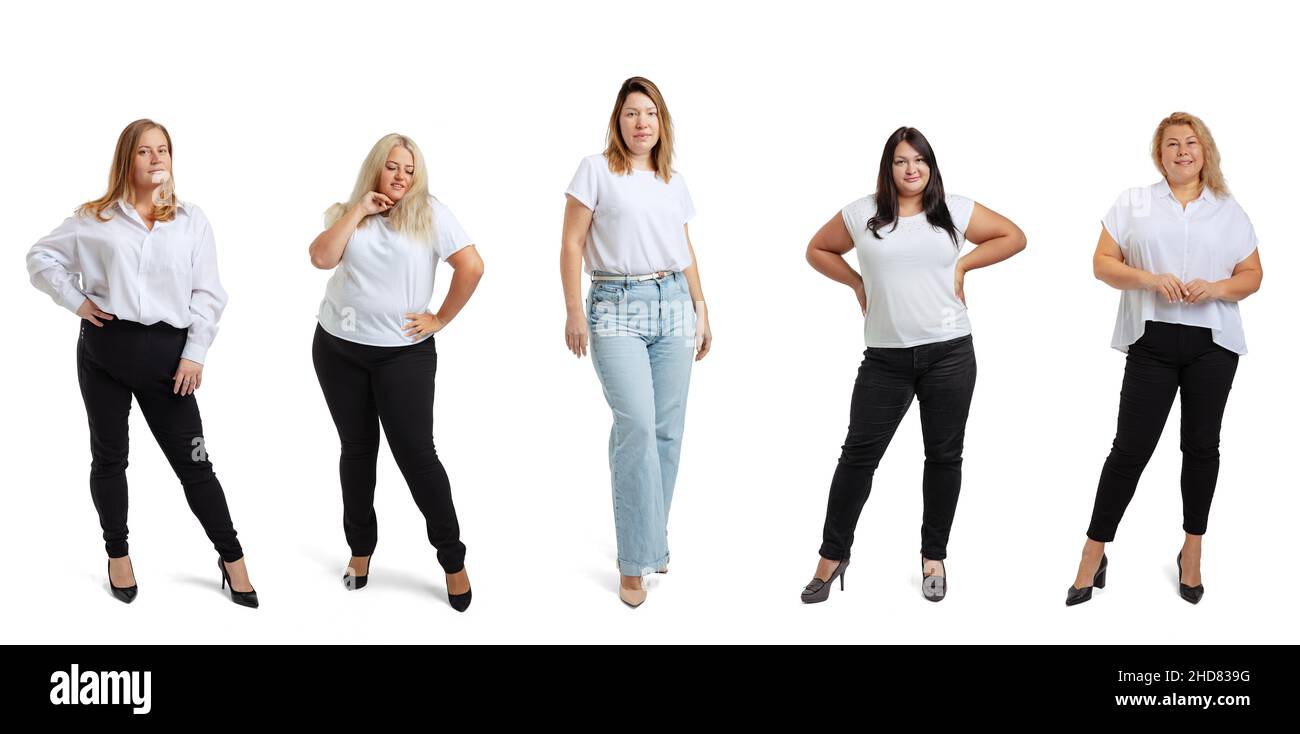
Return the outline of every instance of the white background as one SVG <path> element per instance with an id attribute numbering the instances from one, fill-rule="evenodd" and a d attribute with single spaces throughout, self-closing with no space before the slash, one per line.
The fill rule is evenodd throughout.
<path id="1" fill-rule="evenodd" d="M 19 4 L 3 23 L 6 263 L 0 270 L 0 308 L 6 315 L 3 424 L 4 640 L 56 642 L 866 641 L 871 642 L 1297 642 L 1292 542 L 1297 517 L 1293 316 L 1284 310 L 1294 266 L 1294 196 L 1284 175 L 1295 118 L 1293 16 L 1276 3 L 927 4 L 924 12 L 894 3 L 659 3 L 635 6 L 592 3 L 325 4 Z M 32 243 L 103 189 L 115 139 L 126 122 L 148 116 L 170 127 L 179 195 L 202 206 L 215 226 L 223 281 L 231 297 L 198 394 L 212 458 L 227 495 L 263 607 L 253 612 L 223 599 L 213 552 L 137 410 L 132 413 L 130 544 L 141 595 L 128 607 L 107 594 L 101 534 L 87 489 L 88 433 L 74 366 L 77 320 L 29 285 L 21 260 Z M 918 126 L 932 141 L 949 191 L 970 196 L 1019 223 L 1030 241 L 1022 255 L 966 278 L 980 372 L 967 434 L 963 494 L 949 548 L 950 597 L 936 606 L 919 594 L 922 449 L 916 407 L 908 413 L 881 465 L 860 525 L 847 590 L 814 607 L 797 599 L 815 566 L 827 490 L 847 425 L 850 392 L 864 346 L 854 295 L 805 265 L 807 239 L 845 203 L 871 192 L 883 140 L 900 124 Z M 1114 428 L 1124 356 L 1108 347 L 1119 295 L 1090 274 L 1100 218 L 1121 190 L 1157 180 L 1147 149 L 1156 122 L 1175 109 L 1194 112 L 1212 127 L 1231 189 L 1255 223 L 1267 278 L 1242 307 L 1250 354 L 1242 359 L 1224 420 L 1221 473 L 1204 550 L 1205 600 L 1195 608 L 1177 597 L 1174 558 L 1182 541 L 1176 406 L 1110 553 L 1109 586 L 1083 607 L 1063 607 Z M 380 541 L 366 590 L 346 593 L 336 437 L 309 359 L 315 314 L 328 274 L 311 268 L 306 253 L 328 204 L 346 197 L 370 144 L 391 130 L 413 135 L 429 159 L 433 192 L 449 205 L 478 244 L 487 272 L 468 308 L 440 335 L 435 442 L 452 479 L 475 597 L 468 614 L 452 612 L 419 514 L 385 446 L 379 460 Z M 671 531 L 672 573 L 651 579 L 648 603 L 633 612 L 618 602 L 606 443 L 611 418 L 592 366 L 566 352 L 557 264 L 564 188 L 582 156 L 599 152 L 619 82 L 638 73 L 660 84 L 677 125 L 678 161 L 700 213 L 690 225 L 715 334 L 714 351 L 695 367 Z M 450 278 L 442 269 L 434 309 Z"/>

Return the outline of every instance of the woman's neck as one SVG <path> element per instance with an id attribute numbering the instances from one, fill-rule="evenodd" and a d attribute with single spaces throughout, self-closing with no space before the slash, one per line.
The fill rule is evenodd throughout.
<path id="1" fill-rule="evenodd" d="M 1181 183 L 1169 182 L 1170 188 L 1176 199 L 1184 208 L 1192 201 L 1196 200 L 1201 194 L 1203 186 L 1201 181 L 1199 179 Z"/>
<path id="2" fill-rule="evenodd" d="M 912 216 L 923 211 L 923 196 L 919 194 L 905 197 L 901 195 L 898 197 L 897 212 L 897 216 L 901 217 Z"/>

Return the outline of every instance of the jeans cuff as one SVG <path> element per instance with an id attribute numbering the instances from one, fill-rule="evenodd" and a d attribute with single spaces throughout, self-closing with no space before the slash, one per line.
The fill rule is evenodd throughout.
<path id="1" fill-rule="evenodd" d="M 656 573 L 659 569 L 666 568 L 669 556 L 666 554 L 661 558 L 648 564 L 625 560 L 620 558 L 618 562 L 620 574 L 624 576 L 644 576 Z"/>

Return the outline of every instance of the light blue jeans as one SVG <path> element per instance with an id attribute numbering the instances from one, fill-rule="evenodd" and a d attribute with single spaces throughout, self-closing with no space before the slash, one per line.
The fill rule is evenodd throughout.
<path id="1" fill-rule="evenodd" d="M 685 276 L 678 271 L 658 279 L 643 281 L 594 281 L 587 297 L 591 357 L 614 417 L 608 446 L 620 574 L 637 577 L 654 572 L 668 564 L 667 523 L 678 468 L 690 374 L 694 359 L 695 313 Z"/>

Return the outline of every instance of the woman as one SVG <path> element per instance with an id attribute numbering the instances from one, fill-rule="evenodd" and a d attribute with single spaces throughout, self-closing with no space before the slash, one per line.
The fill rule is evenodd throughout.
<path id="1" fill-rule="evenodd" d="M 647 598 L 642 575 L 667 571 L 667 521 L 678 467 L 692 359 L 702 360 L 711 347 L 711 332 L 687 222 L 695 213 L 683 176 L 673 169 L 673 126 L 660 90 L 648 79 L 633 76 L 621 85 L 609 122 L 605 153 L 583 159 L 567 190 L 560 265 L 567 312 L 565 338 L 567 347 L 580 359 L 591 345 L 592 359 L 613 415 L 609 452 L 622 601 L 635 609 Z M 582 298 L 580 280 L 584 267 L 593 280 L 585 304 Z"/>
<path id="2" fill-rule="evenodd" d="M 437 358 L 434 337 L 462 310 L 482 277 L 483 264 L 473 243 L 448 208 L 428 194 L 428 171 L 419 148 L 409 137 L 393 134 L 380 138 L 364 161 L 350 200 L 333 205 L 326 213 L 327 228 L 310 244 L 311 263 L 321 269 L 336 268 L 320 305 L 313 346 L 313 359 L 318 378 L 342 444 L 339 466 L 344 508 L 344 533 L 352 555 L 343 578 L 348 590 L 365 587 L 371 555 L 378 539 L 373 503 L 381 423 L 394 457 L 425 520 L 428 538 L 445 573 L 450 606 L 463 613 L 472 601 L 464 561 L 465 552 L 446 474 L 432 440 L 432 416 Z M 433 293 L 435 268 L 441 259 L 455 269 L 448 292 L 437 314 L 426 311 Z"/>
<path id="3" fill-rule="evenodd" d="M 1263 276 L 1256 236 L 1248 216 L 1229 192 L 1220 169 L 1220 156 L 1208 128 L 1195 116 L 1178 111 L 1160 122 L 1152 139 L 1151 156 L 1162 177 L 1157 183 L 1123 193 L 1105 216 L 1093 262 L 1096 277 L 1122 293 L 1111 347 L 1127 353 L 1115 439 L 1102 470 L 1076 580 L 1067 593 L 1067 607 L 1090 600 L 1093 588 L 1104 588 L 1108 562 L 1105 553 L 1158 441 L 1176 393 L 1181 395 L 1182 490 L 1184 543 L 1177 558 L 1180 597 L 1197 604 L 1204 593 L 1200 570 L 1202 540 L 1218 475 L 1220 425 L 1240 355 L 1247 353 L 1238 302 L 1258 290 Z"/>
<path id="4" fill-rule="evenodd" d="M 901 127 L 891 135 L 882 152 L 875 194 L 849 204 L 822 227 L 807 246 L 807 261 L 822 274 L 853 289 L 865 318 L 866 351 L 853 389 L 848 432 L 831 485 L 818 566 L 800 598 L 806 603 L 825 601 L 837 576 L 842 589 L 856 526 L 871 487 L 873 474 L 891 438 L 914 397 L 918 400 L 926 455 L 923 482 L 924 515 L 921 530 L 922 593 L 935 603 L 946 597 L 946 547 L 960 489 L 964 431 L 976 376 L 976 362 L 964 295 L 964 273 L 1002 261 L 1025 249 L 1026 237 L 1013 222 L 965 197 L 946 194 L 934 152 L 925 137 L 915 128 Z M 842 257 L 856 247 L 861 275 Z M 978 246 L 963 257 L 960 252 L 963 239 Z"/>
<path id="5" fill-rule="evenodd" d="M 118 137 L 106 194 L 84 205 L 28 251 L 27 266 L 33 284 L 82 319 L 77 350 L 78 377 L 89 424 L 92 456 L 90 487 L 106 545 L 110 591 L 121 601 L 131 603 L 139 592 L 128 552 L 127 510 L 128 418 L 133 394 L 154 436 L 183 487 L 189 505 L 218 552 L 223 589 L 227 584 L 235 604 L 258 607 L 223 491 L 210 462 L 195 393 L 202 383 L 203 366 L 228 298 L 219 280 L 212 228 L 201 209 L 175 196 L 171 138 L 164 126 L 144 118 L 128 125 Z"/>

